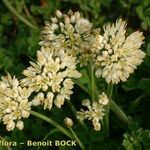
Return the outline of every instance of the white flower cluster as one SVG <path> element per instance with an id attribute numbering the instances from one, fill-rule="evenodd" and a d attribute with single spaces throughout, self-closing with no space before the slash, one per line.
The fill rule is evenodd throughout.
<path id="1" fill-rule="evenodd" d="M 28 118 L 30 114 L 31 105 L 32 103 L 28 101 L 28 97 L 29 97 L 32 91 L 31 90 L 26 88 L 22 88 L 19 84 L 19 82 L 17 78 L 15 78 L 15 76 L 12 78 L 9 73 L 6 77 L 2 77 L 2 81 L 0 81 L 0 118 L 6 126 L 6 129 L 9 131 L 13 130 L 16 126 L 19 130 L 22 130 L 24 128 L 24 124 L 22 120 L 20 119 L 24 118 Z"/>
<path id="2" fill-rule="evenodd" d="M 78 57 L 77 62 L 80 66 L 87 65 L 90 61 L 95 68 L 96 73 L 95 73 L 97 77 L 102 77 L 106 79 L 107 83 L 111 83 L 116 84 L 122 81 L 126 81 L 131 73 L 133 73 L 137 66 L 141 64 L 146 54 L 139 49 L 143 43 L 144 38 L 142 32 L 137 31 L 133 33 L 126 37 L 126 32 L 125 28 L 127 23 L 121 19 L 117 20 L 115 24 L 104 26 L 104 33 L 100 34 L 100 29 L 94 29 L 91 23 L 86 19 L 81 17 L 79 12 L 75 12 L 69 11 L 68 14 L 64 14 L 57 10 L 56 12 L 56 16 L 52 18 L 50 22 L 46 22 L 46 24 L 41 34 L 41 40 L 40 45 L 45 46 L 45 47 L 50 46 L 60 48 L 64 48 L 67 53 Z"/>
<path id="3" fill-rule="evenodd" d="M 74 12 L 70 11 L 69 10 L 68 14 L 62 14 L 58 9 L 56 12 L 56 16 L 52 18 L 51 17 L 51 21 L 45 23 L 45 26 L 41 34 L 41 41 L 39 44 L 42 46 L 47 47 L 51 47 L 64 48 L 66 52 L 70 55 L 76 56 L 79 54 L 78 62 L 86 62 L 86 59 L 90 60 L 88 59 L 91 57 L 93 57 L 93 53 L 90 52 L 91 48 L 89 47 L 93 44 L 89 44 L 94 40 L 94 35 L 100 33 L 92 29 L 92 24 L 86 19 L 81 17 L 79 12 L 72 13 Z"/>
<path id="4" fill-rule="evenodd" d="M 88 108 L 88 110 L 83 110 L 82 108 L 80 112 L 79 110 L 77 113 L 77 118 L 81 120 L 88 119 L 88 120 L 92 120 L 92 123 L 94 127 L 95 128 L 93 129 L 97 131 L 101 129 L 100 119 L 101 120 L 102 120 L 104 115 L 105 115 L 104 111 L 105 112 L 104 106 L 106 106 L 108 104 L 109 100 L 106 94 L 105 93 L 101 93 L 103 94 L 99 95 L 99 100 L 97 101 L 95 101 L 91 104 L 90 100 L 87 99 L 83 100 L 82 105 Z"/>
<path id="5" fill-rule="evenodd" d="M 73 83 L 72 78 L 80 78 L 81 74 L 77 71 L 76 66 L 77 62 L 81 66 L 86 65 L 89 63 L 93 65 L 96 77 L 103 77 L 109 83 L 117 84 L 121 81 L 126 81 L 131 73 L 142 63 L 145 53 L 140 50 L 144 38 L 142 32 L 136 31 L 126 37 L 126 22 L 121 19 L 117 20 L 115 24 L 104 26 L 104 33 L 100 35 L 100 29 L 94 29 L 91 23 L 86 19 L 81 17 L 79 12 L 74 13 L 70 10 L 66 15 L 57 10 L 55 15 L 48 23 L 47 21 L 41 35 L 41 40 L 39 44 L 42 46 L 41 50 L 37 51 L 37 59 L 36 63 L 30 62 L 31 66 L 22 72 L 26 76 L 20 82 L 14 77 L 12 78 L 9 73 L 6 77 L 2 77 L 2 81 L 0 81 L 0 118 L 6 126 L 7 131 L 11 131 L 16 127 L 21 130 L 23 129 L 24 125 L 22 118 L 28 118 L 30 114 L 31 105 L 37 106 L 38 105 L 43 105 L 45 110 L 47 107 L 50 111 L 54 103 L 56 107 L 61 108 L 65 101 L 65 98 L 69 100 L 72 93 Z M 100 120 L 102 120 L 104 115 L 105 110 L 104 106 L 108 104 L 109 100 L 105 93 L 98 96 L 99 100 L 92 103 L 87 99 L 83 101 L 82 105 L 87 107 L 88 110 L 81 109 L 78 113 L 78 118 L 82 120 L 87 119 L 92 121 L 95 130 L 100 130 L 101 128 Z M 28 99 L 32 92 L 37 92 L 31 103 Z M 74 125 L 68 117 L 65 121 L 70 125 Z"/>
<path id="6" fill-rule="evenodd" d="M 52 48 L 48 47 L 42 47 L 40 51 L 37 52 L 37 61 L 36 63 L 30 62 L 31 66 L 22 72 L 27 77 L 23 79 L 22 78 L 21 83 L 24 87 L 25 86 L 32 88 L 35 92 L 40 92 L 34 97 L 33 101 L 33 105 L 37 106 L 38 105 L 44 105 L 44 109 L 48 108 L 50 110 L 52 106 L 53 102 L 59 108 L 64 104 L 64 100 L 66 99 L 70 99 L 70 95 L 72 94 L 73 83 L 72 78 L 78 78 L 82 75 L 76 70 L 76 57 L 70 56 L 69 55 L 65 53 L 63 49 L 56 50 Z"/>
<path id="7" fill-rule="evenodd" d="M 96 75 L 97 77 L 101 77 L 101 76 L 106 79 L 107 83 L 111 83 L 116 84 L 120 82 L 121 81 L 126 81 L 129 77 L 130 74 L 133 73 L 137 66 L 141 64 L 145 55 L 145 53 L 140 50 L 140 48 L 143 43 L 143 33 L 138 31 L 134 32 L 128 36 L 126 38 L 126 32 L 125 28 L 126 26 L 126 22 L 121 19 L 118 19 L 115 24 L 109 24 L 106 26 L 104 26 L 104 33 L 103 35 L 99 35 L 97 36 L 94 44 L 95 48 L 95 50 L 97 54 L 95 62 L 96 67 Z"/>

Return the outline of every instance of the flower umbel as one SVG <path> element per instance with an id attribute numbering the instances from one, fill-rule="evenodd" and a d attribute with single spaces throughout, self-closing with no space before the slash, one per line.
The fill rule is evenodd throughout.
<path id="1" fill-rule="evenodd" d="M 80 13 L 78 12 L 72 13 L 74 12 L 70 11 L 66 14 L 62 14 L 58 9 L 56 12 L 56 16 L 52 18 L 51 17 L 51 21 L 45 23 L 45 26 L 41 34 L 41 41 L 39 44 L 45 47 L 51 47 L 64 48 L 68 55 L 72 54 L 70 55 L 77 56 L 79 53 L 79 57 L 78 62 L 83 61 L 85 62 L 88 58 L 92 57 L 93 53 L 91 53 L 91 49 L 90 47 L 92 42 L 94 38 L 94 35 L 99 33 L 98 29 L 95 33 L 95 31 L 96 30 L 92 29 L 92 24 L 86 19 L 80 16 Z"/>
<path id="2" fill-rule="evenodd" d="M 87 107 L 88 110 L 84 110 L 82 108 L 80 112 L 79 110 L 77 113 L 78 116 L 76 117 L 81 120 L 88 119 L 88 120 L 92 120 L 92 123 L 94 127 L 94 130 L 99 131 L 97 130 L 101 130 L 101 127 L 100 120 L 102 120 L 104 115 L 105 115 L 105 110 L 104 106 L 108 104 L 109 101 L 108 98 L 105 93 L 101 93 L 103 94 L 99 95 L 99 99 L 97 103 L 97 101 L 95 101 L 91 104 L 90 100 L 87 99 L 83 100 L 82 105 L 86 107 Z"/>
<path id="3" fill-rule="evenodd" d="M 80 17 L 80 13 L 78 12 L 73 13 L 72 11 L 69 11 L 68 14 L 62 14 L 58 9 L 56 12 L 56 16 L 53 18 L 51 18 L 51 21 L 45 23 L 45 26 L 41 34 L 41 40 L 40 45 L 45 46 L 53 46 L 61 48 L 61 47 L 66 48 L 66 51 L 70 54 L 75 54 L 79 53 L 80 48 L 83 43 L 81 42 L 87 42 L 87 38 L 90 34 L 91 28 L 92 28 L 92 24 L 86 19 Z"/>
<path id="4" fill-rule="evenodd" d="M 120 82 L 121 81 L 125 82 L 129 77 L 130 74 L 133 73 L 137 66 L 141 64 L 145 55 L 145 53 L 140 50 L 141 45 L 143 44 L 143 40 L 144 38 L 143 33 L 138 31 L 134 32 L 128 36 L 126 38 L 126 32 L 125 28 L 126 26 L 126 22 L 121 19 L 118 19 L 115 24 L 109 24 L 106 26 L 104 26 L 104 32 L 103 36 L 99 35 L 98 37 L 97 35 L 97 45 L 95 44 L 96 47 L 97 57 L 95 62 L 96 66 L 96 75 L 97 77 L 101 77 L 101 76 L 106 79 L 107 83 L 111 83 L 116 84 Z"/>
<path id="5" fill-rule="evenodd" d="M 9 73 L 6 77 L 2 77 L 2 81 L 0 81 L 0 118 L 6 126 L 6 129 L 9 131 L 13 130 L 16 126 L 19 130 L 22 130 L 24 128 L 24 124 L 22 120 L 20 119 L 24 118 L 28 118 L 30 114 L 31 106 L 32 103 L 28 101 L 28 97 L 29 97 L 32 91 L 33 90 L 24 87 L 24 88 L 21 87 L 17 78 L 15 78 L 15 76 L 12 78 Z"/>
<path id="6" fill-rule="evenodd" d="M 34 97 L 33 101 L 33 105 L 44 105 L 44 109 L 49 108 L 47 109 L 51 109 L 54 100 L 54 102 L 55 106 L 59 108 L 64 104 L 64 100 L 66 99 L 70 99 L 70 95 L 72 94 L 73 83 L 72 78 L 78 78 L 82 75 L 76 70 L 76 58 L 72 56 L 68 56 L 64 51 L 63 49 L 59 50 L 56 50 L 52 48 L 48 47 L 46 48 L 42 47 L 40 52 L 38 50 L 37 57 L 37 61 L 36 63 L 30 62 L 31 64 L 32 65 L 22 72 L 27 77 L 21 80 L 21 82 L 23 86 L 27 86 L 31 88 L 36 92 L 41 92 Z"/>

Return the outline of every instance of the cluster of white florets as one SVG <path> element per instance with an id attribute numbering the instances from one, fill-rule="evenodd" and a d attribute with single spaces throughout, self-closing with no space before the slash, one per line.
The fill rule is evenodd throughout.
<path id="1" fill-rule="evenodd" d="M 56 12 L 56 16 L 51 18 L 51 20 L 46 22 L 45 25 L 44 29 L 42 30 L 41 37 L 40 45 L 46 47 L 57 47 L 57 49 L 62 48 L 64 48 L 65 52 L 70 55 L 77 56 L 78 56 L 77 62 L 80 63 L 81 66 L 87 63 L 91 57 L 94 57 L 93 53 L 91 52 L 91 48 L 93 40 L 94 40 L 94 36 L 98 34 L 99 32 L 97 28 L 97 30 L 92 28 L 92 24 L 86 19 L 80 16 L 80 13 L 78 12 L 72 13 L 74 12 L 70 11 L 66 14 L 61 13 L 58 9 Z"/>
<path id="2" fill-rule="evenodd" d="M 97 98 L 99 98 L 98 101 L 95 101 L 91 104 L 90 100 L 88 99 L 83 100 L 82 104 L 85 108 L 86 106 L 88 110 L 83 110 L 82 108 L 80 112 L 79 110 L 77 113 L 77 118 L 81 120 L 88 119 L 88 120 L 92 120 L 92 123 L 94 127 L 94 131 L 95 130 L 97 131 L 101 129 L 101 125 L 100 120 L 102 120 L 104 115 L 105 115 L 105 109 L 104 107 L 108 104 L 109 100 L 106 94 L 104 93 L 103 93 Z"/>
<path id="3" fill-rule="evenodd" d="M 137 66 L 141 64 L 145 55 L 145 53 L 140 50 L 140 48 L 143 43 L 143 33 L 138 31 L 134 32 L 128 36 L 126 38 L 126 32 L 125 28 L 126 26 L 126 22 L 121 19 L 118 19 L 115 24 L 109 24 L 106 26 L 104 26 L 104 34 L 102 35 L 98 35 L 96 38 L 96 44 L 94 44 L 95 48 L 97 54 L 95 62 L 96 73 L 95 73 L 97 77 L 104 77 L 108 84 L 109 83 L 117 84 L 121 81 L 125 82 L 129 77 L 131 73 L 133 73 Z"/>
<path id="4" fill-rule="evenodd" d="M 74 57 L 65 53 L 63 49 L 59 50 L 56 50 L 52 48 L 48 47 L 42 47 L 40 51 L 37 52 L 37 59 L 36 63 L 30 62 L 31 66 L 22 72 L 27 77 L 21 80 L 21 82 L 22 86 L 26 86 L 32 89 L 36 92 L 40 92 L 34 97 L 33 101 L 33 105 L 37 106 L 38 105 L 44 105 L 44 109 L 49 108 L 47 109 L 51 109 L 53 102 L 59 109 L 64 103 L 65 99 L 70 99 L 70 95 L 74 92 L 72 92 L 73 84 L 72 78 L 78 78 L 82 75 L 76 70 L 76 57 Z"/>
<path id="5" fill-rule="evenodd" d="M 31 106 L 32 103 L 28 101 L 28 99 L 31 94 L 32 90 L 24 87 L 24 88 L 21 87 L 17 78 L 15 78 L 15 76 L 12 78 L 9 73 L 6 77 L 2 77 L 2 81 L 0 81 L 0 118 L 6 126 L 6 129 L 9 131 L 13 130 L 16 126 L 19 130 L 22 130 L 24 128 L 24 124 L 22 120 L 20 119 L 24 118 L 28 118 L 30 114 Z"/>
<path id="6" fill-rule="evenodd" d="M 68 14 L 64 14 L 57 10 L 56 12 L 56 16 L 52 18 L 51 17 L 51 21 L 45 23 L 45 26 L 41 34 L 41 41 L 39 44 L 46 47 L 48 46 L 51 47 L 65 48 L 65 49 L 68 54 L 75 55 L 81 53 L 79 52 L 83 50 L 83 46 L 84 47 L 89 45 L 88 40 L 89 42 L 90 33 L 92 28 L 92 24 L 86 19 L 81 17 L 79 12 L 72 13 L 74 12 L 70 11 L 69 10 Z"/>

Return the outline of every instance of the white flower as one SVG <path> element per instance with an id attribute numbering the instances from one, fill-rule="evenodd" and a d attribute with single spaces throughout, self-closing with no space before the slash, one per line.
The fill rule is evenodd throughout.
<path id="1" fill-rule="evenodd" d="M 12 78 L 9 73 L 6 77 L 2 77 L 2 81 L 0 81 L 0 118 L 6 126 L 6 129 L 9 131 L 13 130 L 15 127 L 15 125 L 18 129 L 22 130 L 24 126 L 23 123 L 24 122 L 20 120 L 23 118 L 28 118 L 30 114 L 31 106 L 32 103 L 28 101 L 28 97 L 31 95 L 32 91 L 31 89 L 23 88 L 21 87 L 19 82 L 17 78 L 15 78 L 15 76 Z"/>
<path id="2" fill-rule="evenodd" d="M 90 100 L 86 99 L 82 101 L 82 105 L 88 108 L 86 109 L 88 110 L 83 110 L 82 108 L 80 112 L 79 110 L 77 113 L 77 118 L 81 120 L 88 119 L 88 120 L 92 120 L 92 123 L 94 127 L 95 128 L 93 129 L 97 131 L 101 129 L 100 119 L 101 120 L 102 120 L 104 115 L 105 115 L 104 111 L 105 112 L 104 106 L 108 103 L 108 99 L 105 93 L 101 93 L 103 94 L 99 95 L 99 99 L 98 103 L 97 101 L 95 101 L 91 104 Z"/>
<path id="3" fill-rule="evenodd" d="M 27 77 L 23 79 L 22 80 L 21 82 L 23 86 L 31 87 L 29 88 L 33 89 L 36 92 L 42 91 L 36 95 L 32 101 L 34 106 L 41 105 L 39 104 L 44 105 L 44 109 L 49 108 L 47 109 L 52 109 L 53 100 L 55 105 L 59 108 L 64 104 L 64 100 L 66 99 L 70 99 L 70 95 L 72 94 L 73 85 L 72 78 L 78 78 L 82 75 L 76 70 L 76 58 L 72 56 L 67 55 L 64 51 L 63 49 L 58 50 L 58 51 L 52 48 L 48 47 L 46 48 L 42 47 L 40 52 L 39 50 L 37 53 L 37 62 L 35 63 L 31 62 L 31 66 L 22 72 Z M 46 91 L 48 92 L 47 97 L 45 97 L 44 92 Z"/>
<path id="4" fill-rule="evenodd" d="M 107 83 L 111 83 L 116 84 L 120 82 L 121 81 L 126 81 L 129 77 L 131 73 L 133 73 L 137 66 L 141 64 L 145 55 L 145 53 L 140 50 L 141 45 L 143 44 L 143 39 L 144 39 L 143 34 L 144 33 L 137 31 L 133 33 L 126 37 L 125 32 L 126 34 L 125 26 L 126 28 L 126 22 L 121 19 L 118 19 L 115 24 L 109 24 L 106 26 L 104 26 L 104 32 L 103 36 L 99 35 L 96 44 L 94 44 L 95 49 L 94 50 L 97 54 L 95 63 L 96 67 L 96 73 L 95 73 L 97 77 L 101 77 L 101 76 L 106 79 Z"/>

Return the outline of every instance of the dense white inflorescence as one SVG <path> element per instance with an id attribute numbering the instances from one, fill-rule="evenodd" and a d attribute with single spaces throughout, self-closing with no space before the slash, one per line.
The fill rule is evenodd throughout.
<path id="1" fill-rule="evenodd" d="M 144 52 L 140 50 L 140 48 L 143 43 L 143 41 L 144 37 L 142 32 L 137 31 L 132 33 L 128 36 L 124 35 L 126 34 L 125 26 L 126 28 L 126 22 L 121 19 L 118 19 L 115 24 L 109 24 L 106 26 L 104 26 L 104 33 L 103 35 L 99 35 L 97 36 L 94 44 L 95 48 L 94 50 L 95 50 L 97 54 L 95 62 L 96 73 L 95 73 L 97 77 L 102 77 L 106 79 L 107 83 L 111 83 L 116 84 L 120 82 L 121 81 L 125 81 L 129 78 L 130 74 L 134 72 L 134 71 L 137 67 L 139 65 L 143 62 L 143 58 L 145 57 L 145 53 Z"/>
<path id="2" fill-rule="evenodd" d="M 64 103 L 65 99 L 70 99 L 70 95 L 74 92 L 72 92 L 73 84 L 72 78 L 77 78 L 81 77 L 81 75 L 76 69 L 76 57 L 70 56 L 69 55 L 65 53 L 63 49 L 59 50 L 56 50 L 52 48 L 48 47 L 46 48 L 42 47 L 40 51 L 37 52 L 37 61 L 36 63 L 30 62 L 31 66 L 22 72 L 27 77 L 23 79 L 22 78 L 21 82 L 23 86 L 26 86 L 32 88 L 35 92 L 39 93 L 34 97 L 33 101 L 33 105 L 44 105 L 44 109 L 49 108 L 47 109 L 51 109 L 53 102 L 59 109 Z"/>
<path id="3" fill-rule="evenodd" d="M 80 13 L 78 12 L 73 13 L 72 11 L 69 11 L 68 14 L 64 14 L 57 10 L 56 12 L 56 16 L 51 18 L 51 20 L 46 22 L 45 25 L 44 29 L 42 30 L 41 37 L 40 45 L 46 47 L 51 47 L 64 48 L 65 52 L 70 55 L 77 56 L 78 54 L 78 58 L 77 62 L 80 63 L 81 66 L 85 64 L 89 61 L 90 58 L 95 57 L 95 55 L 92 51 L 91 53 L 91 48 L 94 38 L 94 36 L 98 34 L 99 33 L 99 29 L 94 29 L 92 28 L 92 24 L 86 19 L 80 16 Z"/>
<path id="4" fill-rule="evenodd" d="M 13 130 L 16 126 L 19 130 L 22 130 L 24 128 L 24 124 L 22 120 L 20 119 L 24 118 L 28 118 L 29 117 L 32 103 L 28 101 L 28 97 L 29 97 L 32 91 L 33 90 L 24 87 L 24 88 L 21 87 L 17 78 L 15 78 L 15 76 L 12 78 L 9 73 L 6 77 L 2 77 L 2 81 L 0 81 L 0 118 L 6 126 L 6 129 L 9 131 Z"/>

